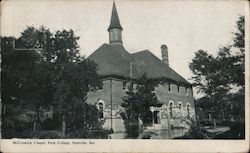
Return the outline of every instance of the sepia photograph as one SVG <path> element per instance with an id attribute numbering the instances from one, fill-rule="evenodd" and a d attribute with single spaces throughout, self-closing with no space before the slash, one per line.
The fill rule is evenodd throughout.
<path id="1" fill-rule="evenodd" d="M 193 0 L 185 1 L 163 0 L 159 1 L 139 0 L 106 0 L 102 1 L 78 0 L 69 1 L 65 0 L 43 0 L 39 1 L 23 0 L 18 1 L 10 0 L 2 0 L 1 5 L 1 130 L 1 139 L 6 140 L 15 140 L 12 144 L 23 144 L 22 140 L 49 140 L 43 143 L 49 145 L 51 140 L 85 140 L 93 140 L 100 139 L 106 142 L 123 139 L 150 142 L 154 140 L 179 140 L 225 140 L 249 140 L 249 102 L 249 87 L 248 83 L 249 75 L 249 39 L 248 11 L 249 1 L 217 1 Z M 72 142 L 70 144 L 86 142 Z"/>

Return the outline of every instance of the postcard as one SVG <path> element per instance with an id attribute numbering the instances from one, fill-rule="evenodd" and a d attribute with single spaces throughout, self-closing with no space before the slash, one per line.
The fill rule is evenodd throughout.
<path id="1" fill-rule="evenodd" d="M 1 5 L 1 142 L 0 148 L 2 152 L 249 152 L 249 146 L 249 1 L 241 1 L 169 0 L 154 1 L 150 0 L 107 0 L 103 1 L 97 0 L 46 0 L 40 1 L 22 0 L 18 1 L 10 0 L 2 0 Z"/>

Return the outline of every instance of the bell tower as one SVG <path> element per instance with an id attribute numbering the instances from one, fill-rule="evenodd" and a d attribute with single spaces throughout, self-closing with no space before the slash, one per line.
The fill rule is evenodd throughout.
<path id="1" fill-rule="evenodd" d="M 118 15 L 115 4 L 115 2 L 113 2 L 113 5 L 111 17 L 111 21 L 108 29 L 109 35 L 109 43 L 112 44 L 122 44 L 122 31 L 123 29 L 121 25 L 120 24 L 119 18 Z"/>

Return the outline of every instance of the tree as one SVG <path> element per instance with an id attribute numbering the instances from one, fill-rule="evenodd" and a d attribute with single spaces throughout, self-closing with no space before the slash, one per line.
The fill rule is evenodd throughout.
<path id="1" fill-rule="evenodd" d="M 142 120 L 143 124 L 151 124 L 152 122 L 152 113 L 150 110 L 150 106 L 155 106 L 155 105 L 157 102 L 157 98 L 154 92 L 154 88 L 156 85 L 155 81 L 152 79 L 147 78 L 146 74 L 142 74 L 144 75 L 142 77 L 138 79 L 137 84 L 138 84 L 137 88 L 136 97 L 138 98 L 139 106 L 139 110 L 138 108 L 139 114 L 139 116 Z"/>
<path id="2" fill-rule="evenodd" d="M 126 128 L 127 136 L 130 137 L 137 137 L 139 133 L 138 128 L 139 120 L 139 111 L 140 103 L 138 100 L 138 98 L 132 87 L 133 86 L 130 82 L 129 88 L 128 86 L 128 91 L 126 91 L 126 96 L 123 97 L 123 102 L 121 106 L 125 108 L 125 111 L 121 113 L 121 117 L 123 118 L 125 127 Z"/>
<path id="3" fill-rule="evenodd" d="M 51 78 L 52 90 L 54 90 L 54 94 L 52 96 L 53 101 L 53 105 L 55 109 L 61 116 L 62 114 L 61 120 L 63 120 L 63 126 L 66 120 L 70 121 L 80 114 L 74 111 L 77 107 L 81 108 L 81 105 L 85 105 L 86 95 L 90 87 L 96 88 L 101 85 L 99 78 L 96 71 L 96 64 L 81 57 L 79 51 L 79 47 L 77 41 L 80 37 L 75 36 L 73 30 L 65 31 L 67 30 L 57 31 L 53 35 L 47 28 L 43 27 L 34 30 L 31 26 L 27 31 L 32 31 L 31 34 L 35 33 L 35 39 L 37 35 L 37 40 L 35 40 L 35 45 L 40 47 L 44 48 L 41 52 L 42 57 L 44 62 L 48 64 L 48 67 L 51 71 Z M 22 40 L 30 40 L 25 38 L 29 36 L 24 33 L 22 34 L 26 37 L 21 37 Z M 75 125 L 70 124 L 75 128 Z"/>
<path id="4" fill-rule="evenodd" d="M 33 110 L 36 114 L 34 120 L 35 125 L 40 122 L 40 110 L 53 107 L 55 113 L 63 115 L 65 117 L 58 117 L 63 121 L 68 121 L 70 128 L 79 128 L 84 126 L 90 128 L 98 127 L 98 121 L 96 117 L 89 115 L 90 111 L 93 114 L 98 111 L 93 106 L 86 104 L 87 94 L 90 88 L 96 89 L 102 85 L 97 72 L 97 65 L 93 62 L 86 59 L 80 55 L 77 41 L 79 37 L 75 36 L 73 30 L 64 30 L 53 33 L 48 29 L 42 26 L 40 28 L 28 27 L 23 31 L 18 39 L 13 38 L 1 37 L 1 44 L 3 65 L 2 78 L 4 83 L 1 87 L 1 90 L 4 104 L 8 105 L 12 104 L 18 106 L 25 106 L 29 111 Z M 7 111 L 12 112 L 15 108 L 9 107 Z M 15 42 L 15 48 L 13 48 L 13 39 Z M 19 109 L 24 111 L 19 113 L 25 113 L 25 109 Z"/>
<path id="5" fill-rule="evenodd" d="M 87 122 L 97 121 L 98 122 L 97 118 L 94 120 L 88 120 L 81 114 L 87 115 L 89 111 L 84 110 L 89 107 L 85 102 L 87 98 L 87 93 L 90 87 L 94 87 L 95 88 L 100 87 L 101 83 L 97 74 L 96 69 L 96 65 L 91 61 L 87 60 L 83 60 L 76 63 L 69 63 L 65 64 L 60 76 L 57 81 L 55 88 L 54 100 L 53 104 L 62 118 L 72 123 L 68 125 L 72 127 L 70 129 L 82 128 L 87 129 L 83 126 L 88 124 Z M 87 124 L 77 125 L 80 124 L 74 120 L 81 120 L 82 123 L 86 122 L 86 123 Z M 88 125 L 89 128 L 93 125 Z M 94 118 L 94 113 L 93 116 Z"/>
<path id="6" fill-rule="evenodd" d="M 244 77 L 245 73 L 244 58 L 244 17 L 240 16 L 236 26 L 238 30 L 234 35 L 234 43 L 233 45 L 220 48 L 216 56 L 209 55 L 207 51 L 199 50 L 195 53 L 195 57 L 192 61 L 189 66 L 194 75 L 192 78 L 194 82 L 194 86 L 198 89 L 198 92 L 204 93 L 206 97 L 212 101 L 213 105 L 212 109 L 214 113 L 220 115 L 215 118 L 224 118 L 225 114 L 223 114 L 229 110 L 224 107 L 235 100 L 231 99 L 236 95 L 240 95 L 244 97 L 244 87 L 245 89 L 244 81 L 245 83 Z M 240 98 L 238 103 L 245 103 L 241 101 L 245 98 Z M 232 89 L 239 89 L 236 92 L 232 92 Z M 241 117 L 242 119 L 244 115 L 242 113 Z M 241 105 L 241 107 L 245 107 Z"/>
<path id="7" fill-rule="evenodd" d="M 237 32 L 234 33 L 234 39 L 233 37 L 234 42 L 233 46 L 237 49 L 239 49 L 239 51 L 238 51 L 233 59 L 235 61 L 234 64 L 234 68 L 236 73 L 232 74 L 233 77 L 234 75 L 234 83 L 239 86 L 242 87 L 244 93 L 245 85 L 245 21 L 244 16 L 239 16 L 239 18 L 237 22 L 236 29 L 237 27 Z"/>
<path id="8" fill-rule="evenodd" d="M 237 32 L 234 33 L 234 47 L 241 49 L 242 52 L 246 51 L 245 50 L 245 20 L 244 16 L 239 16 L 239 18 L 237 22 L 236 23 Z"/>
<path id="9" fill-rule="evenodd" d="M 126 130 L 127 128 L 128 136 L 132 136 L 134 137 L 138 136 L 138 127 L 139 117 L 145 125 L 152 124 L 152 113 L 150 110 L 150 106 L 154 106 L 156 104 L 157 100 L 156 96 L 154 92 L 155 81 L 147 78 L 146 74 L 143 75 L 143 76 L 136 81 L 134 82 L 138 85 L 137 86 L 135 90 L 133 90 L 133 85 L 131 81 L 126 94 L 127 95 L 123 97 L 123 101 L 122 105 L 125 109 L 125 112 L 122 113 L 122 118 L 124 119 Z"/>
<path id="10" fill-rule="evenodd" d="M 16 119 L 17 116 L 30 106 L 35 106 L 42 105 L 41 96 L 45 96 L 43 91 L 38 84 L 43 82 L 46 77 L 41 74 L 46 74 L 46 71 L 42 70 L 44 66 L 41 66 L 41 59 L 38 53 L 33 50 L 13 50 L 12 43 L 16 39 L 12 37 L 8 38 L 4 37 L 1 38 L 2 42 L 2 61 L 3 59 L 2 66 L 2 74 L 1 72 L 2 78 L 2 84 L 1 88 L 3 104 L 3 119 L 8 119 L 8 117 Z M 15 107 L 19 108 L 19 110 L 15 111 Z M 11 116 L 5 116 L 9 114 Z M 12 112 L 14 111 L 17 113 Z"/>

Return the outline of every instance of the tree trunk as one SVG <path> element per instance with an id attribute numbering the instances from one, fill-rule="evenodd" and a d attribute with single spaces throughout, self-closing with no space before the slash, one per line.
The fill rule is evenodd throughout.
<path id="1" fill-rule="evenodd" d="M 222 121 L 225 121 L 225 114 L 223 109 L 222 112 Z"/>
<path id="2" fill-rule="evenodd" d="M 36 108 L 36 118 L 33 125 L 33 131 L 37 131 L 38 124 L 40 120 L 40 108 L 38 105 Z"/>
<path id="3" fill-rule="evenodd" d="M 66 125 L 65 116 L 63 114 L 62 125 L 62 134 L 64 138 L 66 134 Z"/>
<path id="4" fill-rule="evenodd" d="M 37 128 L 37 125 L 36 120 L 33 124 L 33 131 L 35 132 Z"/>
<path id="5" fill-rule="evenodd" d="M 216 128 L 216 119 L 214 117 L 213 124 L 214 128 Z"/>

